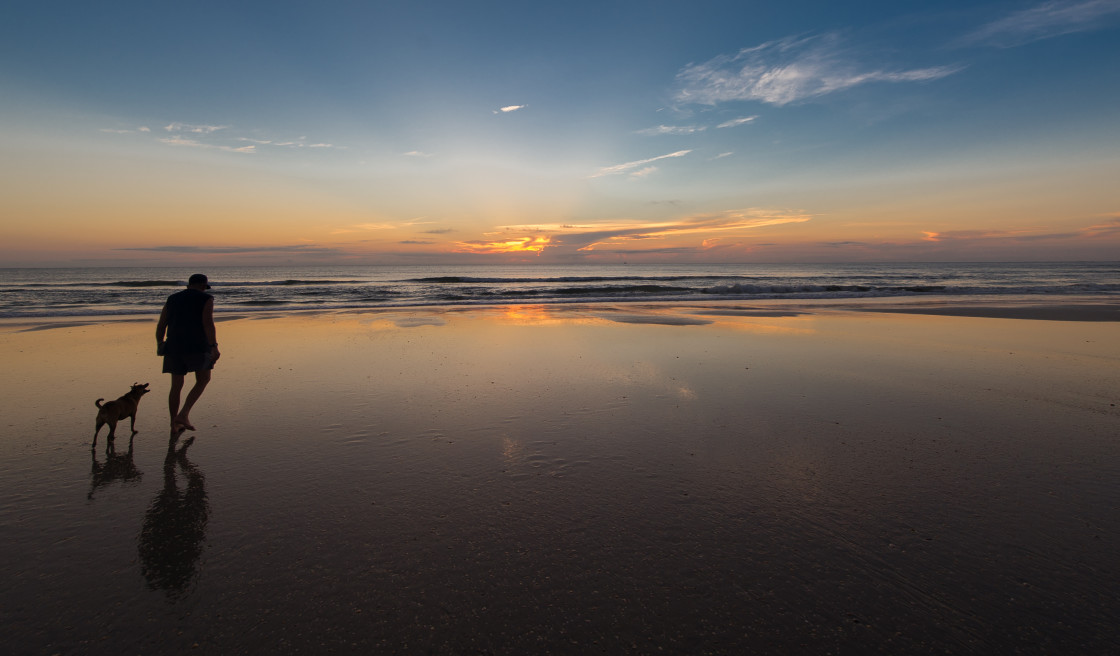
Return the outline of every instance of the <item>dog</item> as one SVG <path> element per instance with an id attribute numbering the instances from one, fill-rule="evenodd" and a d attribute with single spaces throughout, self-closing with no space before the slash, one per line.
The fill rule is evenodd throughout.
<path id="1" fill-rule="evenodd" d="M 149 383 L 142 384 L 134 383 L 129 392 L 115 400 L 102 404 L 103 397 L 94 402 L 98 409 L 94 439 L 92 448 L 96 448 L 98 433 L 103 425 L 109 424 L 108 440 L 112 442 L 115 438 L 115 430 L 118 422 L 126 418 L 130 418 L 132 435 L 136 435 L 135 422 L 139 402 L 142 396 L 148 392 Z"/>

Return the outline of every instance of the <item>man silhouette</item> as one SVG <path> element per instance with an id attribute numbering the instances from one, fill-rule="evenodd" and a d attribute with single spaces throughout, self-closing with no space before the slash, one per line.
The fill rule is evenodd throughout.
<path id="1" fill-rule="evenodd" d="M 195 430 L 189 418 L 190 411 L 205 389 L 211 378 L 211 370 L 220 356 L 216 339 L 216 331 L 213 316 L 214 298 L 204 291 L 210 289 L 206 275 L 192 274 L 185 289 L 169 296 L 162 310 L 156 329 L 157 353 L 163 355 L 163 372 L 171 374 L 171 386 L 168 403 L 172 431 Z M 180 396 L 187 372 L 195 372 L 195 382 L 180 409 Z"/>

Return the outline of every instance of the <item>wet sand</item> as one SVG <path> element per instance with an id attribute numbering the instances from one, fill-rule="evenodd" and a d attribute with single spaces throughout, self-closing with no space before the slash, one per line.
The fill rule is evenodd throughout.
<path id="1" fill-rule="evenodd" d="M 1120 327 L 1115 321 L 1068 321 L 847 311 L 839 307 L 727 304 L 702 306 L 529 306 L 276 316 L 225 316 L 218 327 L 223 357 L 193 418 L 197 429 L 169 446 L 165 405 L 168 382 L 154 353 L 154 320 L 0 324 L 6 369 L 0 457 L 0 653 L 275 653 L 1115 653 L 1120 650 L 1116 536 L 1120 534 Z M 116 398 L 133 382 L 152 383 L 141 403 L 131 457 L 123 423 L 112 455 L 90 451 L 97 397 Z"/>

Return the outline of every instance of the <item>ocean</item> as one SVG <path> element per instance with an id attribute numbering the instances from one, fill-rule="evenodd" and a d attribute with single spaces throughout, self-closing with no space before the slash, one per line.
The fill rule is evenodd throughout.
<path id="1" fill-rule="evenodd" d="M 190 273 L 207 273 L 216 299 L 216 312 L 241 312 L 362 309 L 443 305 L 663 302 L 912 298 L 947 300 L 961 297 L 1060 303 L 1075 299 L 1120 300 L 1120 262 L 1028 263 L 786 264 L 589 265 L 323 266 L 226 267 L 0 268 L 0 318 L 30 318 L 157 314 L 167 296 L 183 287 Z"/>

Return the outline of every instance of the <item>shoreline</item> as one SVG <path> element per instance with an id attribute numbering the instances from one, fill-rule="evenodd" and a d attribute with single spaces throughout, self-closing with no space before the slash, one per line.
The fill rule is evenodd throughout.
<path id="1" fill-rule="evenodd" d="M 248 310 L 235 307 L 216 307 L 215 321 L 222 322 L 244 319 L 332 315 L 413 313 L 432 314 L 490 311 L 506 307 L 539 307 L 562 313 L 606 311 L 610 308 L 697 311 L 713 309 L 763 313 L 772 312 L 794 312 L 804 314 L 827 312 L 871 312 L 1004 319 L 1085 322 L 1120 322 L 1120 299 L 1097 296 L 1077 296 L 1055 303 L 1053 297 L 993 297 L 932 299 L 928 297 L 827 299 L 819 300 L 796 299 L 672 301 L 614 300 L 598 302 L 574 301 L 567 303 L 518 303 L 415 305 L 329 308 Z M 40 330 L 101 324 L 154 321 L 158 314 L 158 309 L 152 313 L 140 313 L 76 316 L 38 317 L 0 317 L 0 330 Z"/>

